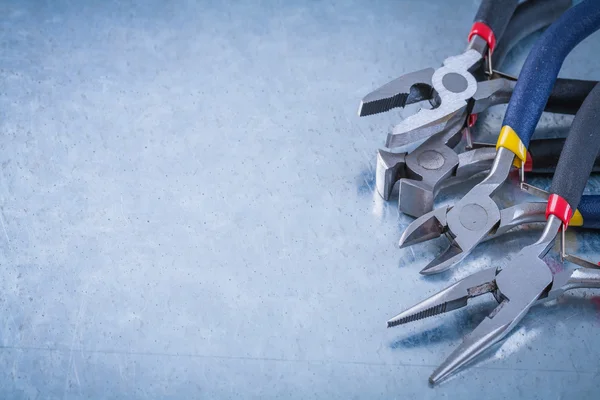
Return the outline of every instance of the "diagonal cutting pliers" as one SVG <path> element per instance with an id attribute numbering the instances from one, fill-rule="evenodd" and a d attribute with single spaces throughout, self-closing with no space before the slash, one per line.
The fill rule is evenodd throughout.
<path id="1" fill-rule="evenodd" d="M 379 194 L 386 200 L 390 200 L 397 185 L 398 205 L 399 211 L 410 216 L 417 218 L 433 210 L 435 199 L 440 190 L 456 185 L 489 172 L 496 155 L 495 145 L 474 142 L 473 148 L 457 154 L 447 140 L 461 140 L 454 129 L 434 135 L 409 153 L 397 153 L 379 149 L 377 153 L 376 176 L 376 187 Z M 529 147 L 525 172 L 535 174 L 553 174 L 564 142 L 564 138 L 533 139 Z M 600 172 L 600 155 L 595 162 L 593 172 Z"/>
<path id="2" fill-rule="evenodd" d="M 600 85 L 597 85 L 585 101 L 575 118 L 560 158 L 552 183 L 546 209 L 547 220 L 543 233 L 537 242 L 524 248 L 515 256 L 510 258 L 507 266 L 488 268 L 470 275 L 389 320 L 387 324 L 391 327 L 450 311 L 465 306 L 469 299 L 487 293 L 492 293 L 499 304 L 473 331 L 465 337 L 462 343 L 433 373 L 429 380 L 433 384 L 450 375 L 506 336 L 521 320 L 533 305 L 554 299 L 566 291 L 577 288 L 600 288 L 600 269 L 581 268 L 554 273 L 543 259 L 548 252 L 561 228 L 566 229 L 573 217 L 573 211 L 578 207 L 595 158 L 600 150 Z M 594 227 L 599 228 L 600 202 L 596 202 L 590 209 L 596 213 Z"/>
<path id="3" fill-rule="evenodd" d="M 518 167 L 522 167 L 527 158 L 527 148 L 562 64 L 567 54 L 582 40 L 600 28 L 600 1 L 586 0 L 565 12 L 556 22 L 552 24 L 536 42 L 525 63 L 508 106 L 496 147 L 497 152 L 489 174 L 452 207 L 444 207 L 433 210 L 411 223 L 400 239 L 400 245 L 404 246 L 425 241 L 443 234 L 449 239 L 449 247 L 426 267 L 420 273 L 429 274 L 441 272 L 461 261 L 478 244 L 503 226 L 505 210 L 501 210 L 491 196 L 498 190 L 507 177 L 514 163 Z"/>

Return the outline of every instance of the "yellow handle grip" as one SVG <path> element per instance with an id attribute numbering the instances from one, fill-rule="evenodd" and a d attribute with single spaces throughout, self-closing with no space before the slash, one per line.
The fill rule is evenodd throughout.
<path id="1" fill-rule="evenodd" d="M 570 221 L 569 222 L 569 226 L 582 226 L 584 222 L 582 214 L 578 211 L 580 210 L 575 210 L 575 211 Z"/>
<path id="2" fill-rule="evenodd" d="M 526 162 L 527 154 L 527 150 L 517 134 L 510 126 L 505 125 L 502 128 L 499 135 L 496 147 L 496 151 L 501 147 L 506 148 L 515 154 L 516 157 L 514 161 L 514 165 L 519 168 Z"/>

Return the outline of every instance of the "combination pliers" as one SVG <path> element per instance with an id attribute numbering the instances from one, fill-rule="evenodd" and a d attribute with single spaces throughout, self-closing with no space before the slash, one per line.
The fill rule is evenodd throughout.
<path id="1" fill-rule="evenodd" d="M 585 268 L 555 271 L 542 259 L 548 252 L 561 228 L 565 229 L 572 220 L 575 208 L 583 209 L 580 200 L 595 158 L 600 150 L 600 85 L 597 85 L 585 101 L 575 118 L 560 158 L 552 183 L 546 209 L 546 225 L 538 241 L 524 248 L 507 262 L 507 266 L 488 268 L 468 276 L 389 320 L 388 327 L 395 326 L 446 312 L 465 306 L 469 299 L 487 293 L 492 293 L 499 304 L 473 331 L 465 337 L 462 343 L 433 373 L 429 380 L 433 384 L 450 375 L 509 334 L 534 305 L 555 299 L 566 291 L 577 288 L 600 288 L 600 269 Z M 600 202 L 596 199 L 595 204 L 587 210 L 594 214 L 596 228 L 600 228 Z"/>
<path id="2" fill-rule="evenodd" d="M 493 65 L 500 65 L 506 54 L 520 39 L 550 24 L 570 6 L 571 0 L 530 0 L 519 5 L 513 15 L 513 1 L 483 1 L 477 15 L 471 32 L 469 48 L 461 55 L 449 59 L 463 59 L 479 48 L 481 55 L 480 60 L 467 69 L 448 72 L 447 64 L 437 70 L 430 68 L 405 75 L 372 92 L 363 99 L 358 115 L 368 115 L 418 102 L 434 108 L 420 110 L 397 126 L 388 138 L 388 147 L 395 147 L 425 138 L 429 138 L 410 153 L 379 149 L 377 156 L 376 173 L 376 189 L 384 199 L 389 200 L 398 181 L 399 211 L 417 218 L 433 209 L 434 199 L 440 189 L 463 181 L 478 173 L 487 172 L 495 155 L 494 149 L 476 149 L 457 154 L 454 149 L 461 140 L 461 130 L 473 123 L 475 114 L 495 105 L 509 102 L 516 80 L 495 70 L 490 74 L 485 69 L 483 55 L 488 52 L 487 60 L 493 59 Z M 566 79 L 558 79 L 546 107 L 545 111 L 574 114 L 596 82 Z M 449 94 L 452 79 L 463 79 L 473 84 L 476 90 L 462 101 L 462 106 L 456 109 L 458 93 Z M 486 21 L 491 21 L 490 26 L 496 27 L 491 36 L 485 36 L 489 42 L 481 43 L 483 32 L 487 32 Z M 505 19 L 510 22 L 501 40 Z M 411 127 L 408 135 L 403 134 L 407 126 Z M 558 152 L 552 158 L 558 159 Z M 434 76 L 443 76 L 436 80 Z"/>
<path id="3" fill-rule="evenodd" d="M 521 168 L 527 159 L 527 148 L 566 55 L 582 40 L 600 28 L 600 1 L 586 0 L 568 10 L 549 27 L 535 44 L 526 60 L 508 106 L 501 131 L 496 146 L 497 152 L 489 174 L 454 205 L 436 209 L 422 216 L 409 225 L 399 243 L 404 246 L 425 241 L 443 235 L 449 239 L 449 247 L 421 271 L 424 275 L 444 271 L 462 260 L 477 244 L 518 221 L 520 217 L 513 208 L 501 209 L 491 197 L 505 181 L 513 165 Z"/>

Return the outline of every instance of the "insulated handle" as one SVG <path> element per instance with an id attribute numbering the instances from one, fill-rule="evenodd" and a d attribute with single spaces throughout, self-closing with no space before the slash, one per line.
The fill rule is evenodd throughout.
<path id="1" fill-rule="evenodd" d="M 516 134 L 524 147 L 528 146 L 536 126 L 548 100 L 560 69 L 564 60 L 574 47 L 591 34 L 600 28 L 600 0 L 586 0 L 569 9 L 550 26 L 535 43 L 524 64 L 507 109 L 503 124 L 503 129 L 507 128 Z"/>
<path id="2" fill-rule="evenodd" d="M 596 229 L 600 229 L 600 195 L 586 195 L 581 198 L 578 208 L 578 210 L 583 218 L 583 223 L 582 227 L 587 228 Z"/>
<path id="3" fill-rule="evenodd" d="M 517 8 L 518 0 L 482 0 L 474 20 L 474 24 L 469 39 L 474 33 L 484 38 L 488 44 L 489 48 L 493 51 L 496 44 L 501 38 L 504 33 L 515 10 Z"/>
<path id="4" fill-rule="evenodd" d="M 532 161 L 531 170 L 526 172 L 537 174 L 554 174 L 559 161 L 560 155 L 565 143 L 565 138 L 555 138 L 551 139 L 545 139 L 531 140 L 528 151 L 531 156 Z M 592 168 L 592 172 L 600 172 L 600 153 L 596 157 Z"/>
<path id="5" fill-rule="evenodd" d="M 537 31 L 550 25 L 568 9 L 571 7 L 572 0 L 528 0 L 518 5 L 501 39 L 497 39 L 498 41 L 496 48 L 493 53 L 492 59 L 494 67 L 498 68 L 502 63 L 509 52 L 518 42 Z"/>
<path id="6" fill-rule="evenodd" d="M 576 114 L 585 99 L 597 83 L 597 81 L 570 79 L 563 79 L 559 78 L 556 81 L 547 102 L 544 111 L 555 113 L 568 114 L 572 115 Z"/>
<path id="7" fill-rule="evenodd" d="M 581 107 L 574 119 L 565 143 L 551 184 L 550 193 L 565 200 L 573 211 L 577 208 L 594 163 L 600 149 L 600 85 L 596 85 Z M 549 198 L 549 209 L 552 204 Z"/>

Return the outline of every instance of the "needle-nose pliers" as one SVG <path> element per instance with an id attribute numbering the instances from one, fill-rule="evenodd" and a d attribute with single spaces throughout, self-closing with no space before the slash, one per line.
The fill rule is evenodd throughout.
<path id="1" fill-rule="evenodd" d="M 600 270 L 584 268 L 554 273 L 542 258 L 547 254 L 561 226 L 566 229 L 573 216 L 573 212 L 578 206 L 595 158 L 600 150 L 600 85 L 597 85 L 585 101 L 575 118 L 560 158 L 552 183 L 546 209 L 547 222 L 541 236 L 537 242 L 524 248 L 515 256 L 509 259 L 507 266 L 487 268 L 463 279 L 389 320 L 388 328 L 442 313 L 465 306 L 470 298 L 491 292 L 499 304 L 473 331 L 465 337 L 462 343 L 433 373 L 429 379 L 432 384 L 448 376 L 505 337 L 517 325 L 532 306 L 555 298 L 568 290 L 576 288 L 600 288 Z M 591 209 L 596 226 L 600 213 L 600 202 L 596 200 Z"/>

